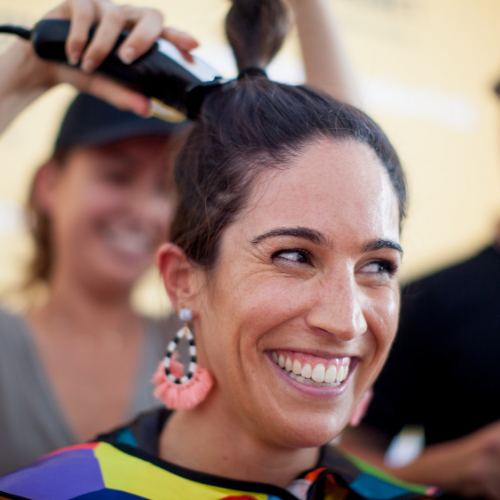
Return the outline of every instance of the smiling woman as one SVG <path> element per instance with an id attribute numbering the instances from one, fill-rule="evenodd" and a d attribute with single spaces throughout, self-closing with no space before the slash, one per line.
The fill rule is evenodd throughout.
<path id="1" fill-rule="evenodd" d="M 399 226 L 404 204 L 403 175 L 389 142 L 373 122 L 357 110 L 306 89 L 286 87 L 256 75 L 239 81 L 227 94 L 207 99 L 203 113 L 221 116 L 218 122 L 200 122 L 193 131 L 176 167 L 180 204 L 173 225 L 173 243 L 165 245 L 159 255 L 166 287 L 175 304 L 192 309 L 200 364 L 209 369 L 217 381 L 204 405 L 186 415 L 181 412 L 172 415 L 162 441 L 166 456 L 188 467 L 215 473 L 228 464 L 224 474 L 242 478 L 249 470 L 231 470 L 241 457 L 230 455 L 230 446 L 217 447 L 215 442 L 239 441 L 241 429 L 290 457 L 289 447 L 295 448 L 298 470 L 289 470 L 290 477 L 279 471 L 284 485 L 318 460 L 319 446 L 333 439 L 346 425 L 363 393 L 369 388 L 383 365 L 396 330 L 399 294 L 396 276 L 400 265 Z M 220 455 L 201 464 L 202 454 L 197 453 L 195 462 L 177 448 L 185 449 L 187 430 L 195 443 L 211 441 L 210 451 L 220 450 Z M 275 138 L 273 131 L 293 128 L 283 109 L 299 111 L 294 120 L 303 120 L 296 134 L 280 134 L 272 149 L 267 144 Z M 221 103 L 237 103 L 246 119 L 241 125 L 232 124 L 232 113 L 213 110 Z M 269 482 L 277 482 L 277 471 L 267 466 L 258 474 Z M 264 130 L 266 121 L 276 127 L 261 138 L 256 131 Z M 207 436 L 197 435 L 210 422 L 216 425 Z M 238 437 L 228 434 L 237 421 Z M 203 193 L 198 204 L 190 193 Z M 251 104 L 258 95 L 258 112 Z M 287 106 L 276 110 L 280 98 Z M 231 194 L 220 188 L 231 185 Z M 301 108 L 302 95 L 308 99 Z M 184 436 L 180 445 L 175 436 Z"/>
<path id="2" fill-rule="evenodd" d="M 174 167 L 178 204 L 171 229 L 171 241 L 159 249 L 158 262 L 168 294 L 185 325 L 170 344 L 156 374 L 157 392 L 171 409 L 149 412 L 130 425 L 100 437 L 99 441 L 54 453 L 30 468 L 0 479 L 0 490 L 44 499 L 57 490 L 58 498 L 105 498 L 104 490 L 115 498 L 220 499 L 236 498 L 302 500 L 419 498 L 427 489 L 393 483 L 365 473 L 327 444 L 341 433 L 384 364 L 397 328 L 399 300 L 397 277 L 401 259 L 399 235 L 406 204 L 405 180 L 397 155 L 384 133 L 368 116 L 353 107 L 305 86 L 289 86 L 268 80 L 263 69 L 279 48 L 284 32 L 285 9 L 279 0 L 234 0 L 226 26 L 241 70 L 238 79 L 207 95 Z M 191 361 L 186 374 L 173 355 L 181 339 L 188 339 Z"/>

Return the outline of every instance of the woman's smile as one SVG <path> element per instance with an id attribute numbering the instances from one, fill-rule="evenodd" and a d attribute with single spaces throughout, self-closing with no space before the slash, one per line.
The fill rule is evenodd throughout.
<path id="1" fill-rule="evenodd" d="M 153 231 L 147 231 L 146 228 L 129 228 L 123 225 L 117 224 L 106 224 L 106 228 L 103 228 L 102 233 L 104 240 L 112 251 L 116 253 L 118 257 L 133 259 L 149 259 L 158 244 L 159 236 Z"/>
<path id="2" fill-rule="evenodd" d="M 271 357 L 274 363 L 287 375 L 292 379 L 300 383 L 315 387 L 326 388 L 335 388 L 340 386 L 347 378 L 349 374 L 352 358 L 347 356 L 341 357 L 324 357 L 303 352 L 284 350 L 271 350 Z"/>

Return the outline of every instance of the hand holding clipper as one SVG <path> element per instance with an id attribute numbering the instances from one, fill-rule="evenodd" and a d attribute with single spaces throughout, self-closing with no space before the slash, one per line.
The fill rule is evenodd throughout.
<path id="1" fill-rule="evenodd" d="M 46 28 L 55 22 L 59 26 L 53 35 L 59 43 L 58 56 L 60 61 L 68 64 L 55 64 L 43 61 L 36 55 L 32 45 L 22 41 L 17 42 L 0 57 L 0 70 L 3 76 L 0 86 L 0 131 L 4 129 L 17 114 L 48 89 L 60 83 L 68 82 L 81 91 L 94 94 L 121 109 L 128 109 L 146 117 L 150 111 L 150 99 L 139 88 L 136 80 L 123 84 L 126 76 L 131 74 L 124 69 L 149 52 L 152 46 L 157 47 L 157 40 L 162 38 L 169 41 L 175 46 L 177 55 L 188 64 L 193 60 L 188 52 L 198 45 L 189 35 L 170 28 L 163 28 L 163 16 L 157 10 L 124 6 L 117 6 L 106 0 L 67 0 L 45 16 L 44 20 L 33 31 L 20 28 L 3 26 L 2 31 L 16 34 L 43 43 L 46 51 L 47 35 L 38 40 L 36 33 L 39 26 L 46 33 Z M 120 75 L 93 70 L 109 58 L 122 65 Z M 66 33 L 65 41 L 60 38 L 65 29 Z M 71 68 L 78 63 L 81 69 Z M 54 50 L 53 44 L 49 52 Z"/>

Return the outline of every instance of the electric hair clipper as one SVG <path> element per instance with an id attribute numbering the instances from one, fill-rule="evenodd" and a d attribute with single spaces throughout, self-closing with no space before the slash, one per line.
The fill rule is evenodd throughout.
<path id="1" fill-rule="evenodd" d="M 146 53 L 130 64 L 123 63 L 116 53 L 129 32 L 122 32 L 110 54 L 96 70 L 96 72 L 108 76 L 132 89 L 145 95 L 151 99 L 151 113 L 170 122 L 179 122 L 196 116 L 206 93 L 227 82 L 219 75 L 217 71 L 200 59 L 194 56 L 194 62 L 188 62 L 174 45 L 163 39 L 158 39 Z M 69 65 L 65 51 L 65 45 L 71 23 L 67 20 L 49 19 L 39 21 L 31 31 L 15 27 L 0 26 L 0 32 L 9 32 L 30 40 L 37 55 L 45 60 Z M 95 26 L 89 31 L 89 43 L 95 33 Z"/>

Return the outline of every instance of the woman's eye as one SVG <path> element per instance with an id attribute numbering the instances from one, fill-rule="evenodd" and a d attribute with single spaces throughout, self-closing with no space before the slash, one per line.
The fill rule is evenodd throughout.
<path id="1" fill-rule="evenodd" d="M 287 250 L 283 251 L 280 251 L 273 254 L 273 259 L 277 258 L 286 260 L 291 262 L 302 263 L 306 263 L 310 262 L 310 257 L 308 253 L 304 251 L 296 250 Z"/>
<path id="2" fill-rule="evenodd" d="M 367 273 L 379 274 L 384 274 L 393 275 L 397 270 L 396 266 L 392 263 L 388 261 L 377 261 L 369 263 L 362 268 L 362 272 Z"/>
<path id="3" fill-rule="evenodd" d="M 364 272 L 375 273 L 379 273 L 385 271 L 385 269 L 380 263 L 376 262 L 374 263 L 369 264 L 363 268 Z"/>

